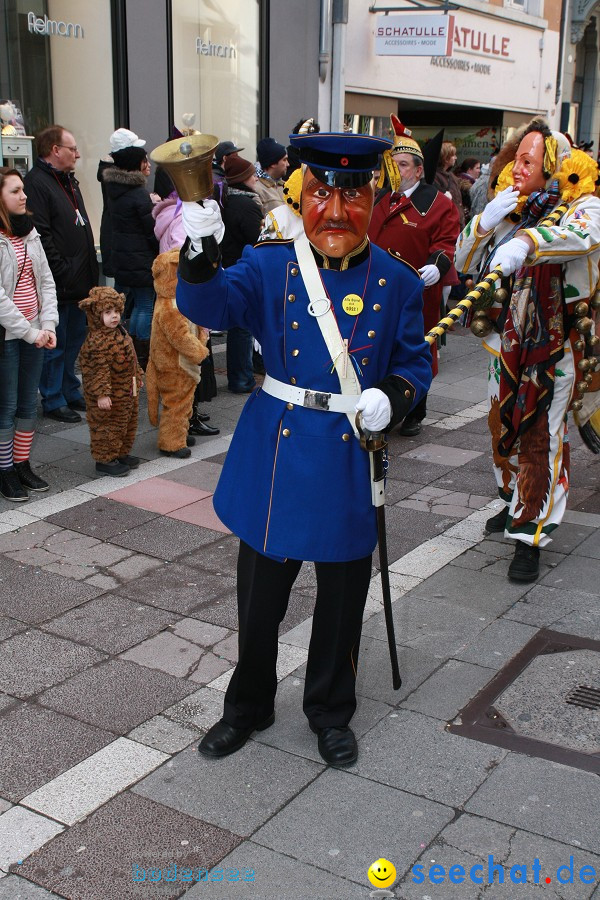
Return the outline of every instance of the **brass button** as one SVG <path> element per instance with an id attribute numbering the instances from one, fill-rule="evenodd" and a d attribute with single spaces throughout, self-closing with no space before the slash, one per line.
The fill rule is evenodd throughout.
<path id="1" fill-rule="evenodd" d="M 410 398 L 411 394 L 410 390 L 406 389 L 408 390 L 405 390 L 404 395 L 407 399 Z"/>
<path id="2" fill-rule="evenodd" d="M 297 330 L 299 327 L 299 323 L 295 321 L 291 323 L 291 327 L 293 330 Z"/>
<path id="3" fill-rule="evenodd" d="M 299 271 L 298 268 L 294 267 L 290 270 L 292 276 L 297 276 Z"/>
<path id="4" fill-rule="evenodd" d="M 368 365 L 369 363 L 369 359 L 368 357 L 364 357 L 363 359 L 362 357 L 361 364 L 364 365 Z"/>
<path id="5" fill-rule="evenodd" d="M 342 436 L 342 440 L 347 442 L 348 441 L 350 440 L 350 434 L 348 433 L 344 433 Z"/>
<path id="6" fill-rule="evenodd" d="M 292 355 L 293 357 L 297 357 L 298 356 L 300 352 L 299 349 L 296 349 L 292 350 Z"/>
<path id="7" fill-rule="evenodd" d="M 378 283 L 379 283 L 380 286 L 385 286 L 386 284 L 386 279 L 384 278 L 380 278 Z"/>
<path id="8" fill-rule="evenodd" d="M 375 312 L 379 312 L 381 309 L 381 308 L 380 304 L 376 304 L 378 303 L 374 304 L 373 309 Z"/>
<path id="9" fill-rule="evenodd" d="M 374 330 L 370 330 L 369 332 L 368 330 L 368 337 L 372 339 L 373 338 L 376 336 L 376 332 Z"/>
<path id="10" fill-rule="evenodd" d="M 290 436 L 290 429 L 286 428 L 285 428 L 282 432 L 283 437 L 287 437 L 286 438 Z"/>
<path id="11" fill-rule="evenodd" d="M 286 406 L 288 410 L 293 410 L 294 406 L 294 404 L 290 402 L 291 403 L 287 403 Z"/>
<path id="12" fill-rule="evenodd" d="M 292 294 L 292 293 L 288 295 L 288 301 L 290 302 L 294 302 L 296 298 L 295 294 Z"/>
<path id="13" fill-rule="evenodd" d="M 297 382 L 295 377 L 291 377 L 290 379 L 290 383 L 293 385 L 296 385 Z"/>

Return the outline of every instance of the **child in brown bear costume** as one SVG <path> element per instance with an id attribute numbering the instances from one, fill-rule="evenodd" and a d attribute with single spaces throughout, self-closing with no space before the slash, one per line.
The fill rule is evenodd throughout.
<path id="1" fill-rule="evenodd" d="M 179 250 L 171 250 L 157 256 L 152 267 L 156 296 L 152 325 L 150 347 L 150 357 L 146 373 L 149 420 L 154 425 L 159 424 L 158 447 L 163 455 L 187 458 L 192 454 L 187 444 L 189 420 L 191 416 L 195 389 L 200 380 L 199 366 L 208 356 L 207 344 L 209 337 L 209 331 L 193 324 L 178 311 L 175 301 Z M 159 423 L 159 398 L 162 404 Z"/>
<path id="2" fill-rule="evenodd" d="M 129 455 L 135 439 L 138 419 L 139 391 L 142 384 L 143 372 L 139 365 L 131 338 L 120 322 L 125 300 L 123 295 L 108 287 L 94 287 L 89 296 L 78 304 L 87 314 L 88 332 L 79 355 L 91 442 L 91 453 L 96 462 L 96 471 L 100 474 L 123 476 L 139 465 L 139 458 Z"/>

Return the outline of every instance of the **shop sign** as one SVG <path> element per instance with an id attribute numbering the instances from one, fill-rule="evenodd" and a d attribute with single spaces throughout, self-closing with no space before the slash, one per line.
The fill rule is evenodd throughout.
<path id="1" fill-rule="evenodd" d="M 404 16 L 379 16 L 375 29 L 375 55 L 412 56 L 451 56 L 454 33 L 454 17 L 450 15 L 416 15 L 411 14 Z"/>
<path id="2" fill-rule="evenodd" d="M 505 35 L 500 35 L 494 31 L 490 32 L 458 25 L 454 31 L 454 45 L 456 50 L 465 53 L 478 54 L 508 60 L 510 59 L 510 38 Z"/>
<path id="3" fill-rule="evenodd" d="M 50 36 L 56 35 L 67 37 L 84 38 L 84 33 L 83 29 L 80 24 L 66 23 L 64 21 L 50 20 L 47 15 L 40 17 L 30 10 L 27 15 L 28 27 L 29 32 L 41 35 Z"/>
<path id="4" fill-rule="evenodd" d="M 235 59 L 237 56 L 237 49 L 235 45 L 230 42 L 229 45 L 220 44 L 216 44 L 210 41 L 204 41 L 201 37 L 196 37 L 196 53 L 199 55 Z"/>

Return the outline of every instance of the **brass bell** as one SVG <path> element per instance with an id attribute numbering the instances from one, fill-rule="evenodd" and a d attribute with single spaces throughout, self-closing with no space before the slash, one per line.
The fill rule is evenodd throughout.
<path id="1" fill-rule="evenodd" d="M 590 367 L 590 360 L 585 358 L 579 361 L 577 365 L 579 369 L 583 372 L 586 372 Z"/>
<path id="2" fill-rule="evenodd" d="M 598 364 L 598 358 L 594 356 L 592 356 L 588 358 L 589 366 L 589 370 L 593 372 L 596 368 Z"/>
<path id="3" fill-rule="evenodd" d="M 583 401 L 581 399 L 577 399 L 572 402 L 572 409 L 576 411 L 578 411 L 582 409 L 583 405 Z"/>
<path id="4" fill-rule="evenodd" d="M 494 294 L 494 300 L 502 304 L 508 299 L 508 291 L 504 288 L 498 288 Z"/>
<path id="5" fill-rule="evenodd" d="M 585 302 L 581 301 L 576 304 L 574 309 L 574 313 L 576 317 L 582 317 L 587 316 L 589 311 L 589 305 Z"/>
<path id="6" fill-rule="evenodd" d="M 150 158 L 167 172 L 174 184 L 180 198 L 184 201 L 193 201 L 202 200 L 212 196 L 213 192 L 212 163 L 214 152 L 219 141 L 218 137 L 208 134 L 194 134 L 179 138 L 160 145 L 151 152 Z"/>
<path id="7" fill-rule="evenodd" d="M 483 311 L 478 311 L 475 315 L 471 324 L 471 330 L 474 335 L 481 338 L 486 337 L 493 329 L 493 324 Z"/>
<path id="8" fill-rule="evenodd" d="M 598 291 L 593 297 L 591 300 L 591 307 L 595 310 L 600 308 L 600 291 Z"/>
<path id="9" fill-rule="evenodd" d="M 579 332 L 583 334 L 590 332 L 594 325 L 593 320 L 585 316 L 580 318 L 575 321 L 575 329 Z"/>
<path id="10" fill-rule="evenodd" d="M 587 372 L 584 377 L 584 379 L 588 385 L 591 384 L 592 380 L 593 380 L 593 376 L 591 372 Z"/>
<path id="11" fill-rule="evenodd" d="M 600 344 L 600 339 L 597 335 L 593 334 L 594 335 L 588 335 L 587 340 L 587 342 L 590 347 L 594 347 L 598 345 L 599 342 Z"/>
<path id="12" fill-rule="evenodd" d="M 576 385 L 576 389 L 580 394 L 584 394 L 588 389 L 588 383 L 585 381 L 579 381 Z"/>
<path id="13" fill-rule="evenodd" d="M 584 351 L 585 347 L 585 343 L 583 340 L 579 339 L 574 344 L 574 348 L 579 351 Z"/>

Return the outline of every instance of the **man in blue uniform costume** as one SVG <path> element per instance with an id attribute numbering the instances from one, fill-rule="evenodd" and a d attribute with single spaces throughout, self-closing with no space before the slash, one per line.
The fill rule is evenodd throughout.
<path id="1" fill-rule="evenodd" d="M 303 561 L 315 561 L 317 594 L 307 665 L 303 707 L 325 762 L 339 767 L 354 763 L 359 752 L 349 724 L 356 707 L 355 682 L 363 612 L 371 575 L 371 556 L 377 541 L 375 509 L 372 505 L 368 455 L 361 448 L 353 427 L 357 409 L 367 430 L 380 432 L 399 423 L 426 393 L 431 382 L 431 355 L 423 339 L 422 284 L 418 274 L 394 255 L 370 244 L 366 236 L 373 205 L 372 171 L 388 142 L 380 138 L 350 134 L 290 135 L 303 163 L 301 207 L 306 235 L 295 241 L 269 241 L 245 250 L 240 262 L 224 271 L 220 266 L 218 244 L 224 231 L 216 202 L 184 203 L 183 219 L 188 238 L 181 252 L 177 304 L 184 316 L 220 331 L 235 325 L 249 330 L 261 344 L 267 374 L 264 385 L 251 394 L 240 417 L 213 501 L 219 517 L 240 539 L 238 569 L 239 660 L 226 694 L 223 718 L 207 732 L 198 749 L 204 756 L 221 757 L 240 749 L 254 731 L 269 727 L 274 719 L 278 627 L 285 614 L 291 589 Z"/>

